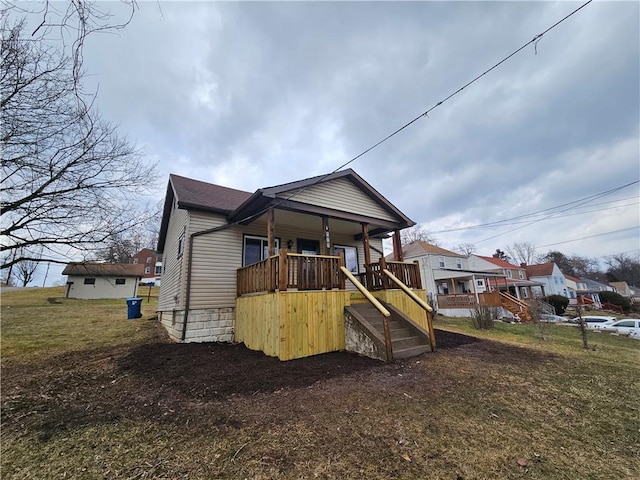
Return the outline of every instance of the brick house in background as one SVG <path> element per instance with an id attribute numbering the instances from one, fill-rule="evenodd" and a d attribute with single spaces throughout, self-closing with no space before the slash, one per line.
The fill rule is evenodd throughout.
<path id="1" fill-rule="evenodd" d="M 160 285 L 162 270 L 162 257 L 155 251 L 150 249 L 144 248 L 130 258 L 129 263 L 133 264 L 144 265 L 144 273 L 141 282 L 146 283 L 153 282 L 156 286 Z"/>

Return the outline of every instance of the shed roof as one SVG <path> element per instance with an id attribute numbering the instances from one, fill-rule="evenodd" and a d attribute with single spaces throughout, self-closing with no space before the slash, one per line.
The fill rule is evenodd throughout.
<path id="1" fill-rule="evenodd" d="M 124 264 L 80 262 L 72 262 L 66 266 L 62 273 L 63 275 L 84 276 L 107 277 L 143 277 L 145 266 L 142 264 Z"/>

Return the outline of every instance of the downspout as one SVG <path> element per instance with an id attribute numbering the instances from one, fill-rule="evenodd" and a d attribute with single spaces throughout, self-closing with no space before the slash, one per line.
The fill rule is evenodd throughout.
<path id="1" fill-rule="evenodd" d="M 193 233 L 189 237 L 189 244 L 188 259 L 186 283 L 185 302 L 185 311 L 182 332 L 181 337 L 181 341 L 184 341 L 186 336 L 187 325 L 190 303 L 191 274 L 192 272 L 193 248 L 194 239 L 195 237 L 217 232 L 228 228 L 237 225 L 237 222 L 224 225 Z"/>

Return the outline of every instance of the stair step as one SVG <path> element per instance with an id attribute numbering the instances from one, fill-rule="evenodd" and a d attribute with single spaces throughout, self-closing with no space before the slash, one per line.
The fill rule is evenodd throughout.
<path id="1" fill-rule="evenodd" d="M 418 345 L 420 346 L 415 346 L 402 349 L 394 350 L 393 355 L 395 359 L 410 358 L 428 352 L 430 348 L 428 345 Z"/>
<path id="2" fill-rule="evenodd" d="M 392 348 L 394 352 L 403 350 L 412 347 L 420 346 L 424 345 L 421 339 L 416 335 L 412 335 L 394 339 L 392 337 Z"/>

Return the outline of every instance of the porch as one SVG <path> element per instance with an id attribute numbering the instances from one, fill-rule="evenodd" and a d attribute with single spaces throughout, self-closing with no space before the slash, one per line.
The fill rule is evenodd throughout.
<path id="1" fill-rule="evenodd" d="M 285 249 L 280 249 L 277 255 L 273 255 L 264 260 L 237 270 L 237 288 L 235 338 L 250 348 L 286 360 L 346 349 L 345 308 L 368 302 L 385 312 L 384 304 L 391 305 L 423 331 L 427 332 L 434 348 L 431 318 L 426 308 L 426 292 L 422 289 L 418 267 L 416 263 L 387 262 L 382 257 L 378 262 L 365 264 L 365 272 L 353 276 L 346 268 L 343 255 L 308 255 L 289 252 Z M 391 350 L 392 334 L 386 327 L 382 335 L 383 341 L 389 349 L 385 359 L 389 360 L 393 358 Z"/>

